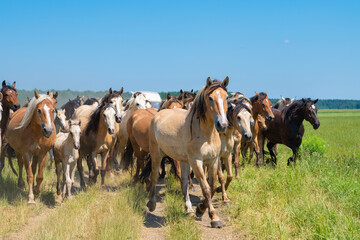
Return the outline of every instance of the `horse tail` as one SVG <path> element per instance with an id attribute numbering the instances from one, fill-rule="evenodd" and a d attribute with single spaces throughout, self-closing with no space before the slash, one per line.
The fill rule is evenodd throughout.
<path id="1" fill-rule="evenodd" d="M 11 157 L 7 158 L 9 159 L 9 164 L 13 172 L 17 177 L 18 175 L 15 169 L 14 168 L 12 161 L 12 158 Z"/>
<path id="2" fill-rule="evenodd" d="M 3 149 L 7 156 L 9 161 L 9 164 L 11 168 L 13 173 L 17 176 L 18 176 L 18 175 L 14 167 L 12 162 L 12 158 L 15 154 L 15 151 L 11 148 L 10 144 L 6 142 Z"/>
<path id="3" fill-rule="evenodd" d="M 128 170 L 130 166 L 132 166 L 134 162 L 133 161 L 133 153 L 134 151 L 130 140 L 128 137 L 128 139 L 125 150 L 124 155 L 124 170 Z"/>

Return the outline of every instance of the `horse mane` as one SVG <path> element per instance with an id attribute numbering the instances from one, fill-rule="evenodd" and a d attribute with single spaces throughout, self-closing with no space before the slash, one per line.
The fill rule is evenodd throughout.
<path id="1" fill-rule="evenodd" d="M 258 93 L 260 94 L 254 96 L 250 98 L 252 104 L 257 101 L 260 100 L 264 100 L 267 96 L 267 94 L 263 92 Z"/>
<path id="2" fill-rule="evenodd" d="M 101 112 L 107 108 L 112 106 L 112 104 L 110 103 L 103 103 L 105 104 L 100 104 L 92 114 L 91 113 L 90 119 L 86 127 L 85 132 L 86 135 L 90 135 L 88 134 L 92 131 L 96 133 L 97 133 L 99 127 L 100 117 Z"/>
<path id="3" fill-rule="evenodd" d="M 288 117 L 289 115 L 293 115 L 308 102 L 312 100 L 309 98 L 303 99 L 305 98 L 298 100 L 295 101 L 287 107 L 282 110 L 282 115 L 283 113 L 285 117 Z"/>
<path id="4" fill-rule="evenodd" d="M 6 83 L 6 85 L 2 87 L 1 92 L 7 91 L 8 90 L 12 90 L 16 92 L 17 92 L 17 90 L 11 86 L 10 87 L 9 83 Z"/>
<path id="5" fill-rule="evenodd" d="M 250 113 L 251 114 L 252 114 L 252 110 L 250 108 L 245 102 L 245 101 L 250 102 L 250 99 L 246 97 L 243 96 L 238 99 L 233 99 L 235 100 L 228 101 L 228 106 L 227 117 L 229 121 L 230 125 L 231 124 L 231 120 L 229 119 L 232 119 L 233 114 L 237 113 L 243 110 L 244 109 Z M 235 106 L 231 105 L 234 104 Z"/>
<path id="6" fill-rule="evenodd" d="M 207 110 L 206 102 L 205 99 L 214 91 L 219 88 L 221 88 L 227 91 L 226 87 L 223 86 L 221 81 L 215 80 L 209 85 L 205 85 L 196 95 L 192 106 L 189 111 L 190 117 L 191 115 L 190 130 L 192 134 L 192 128 L 193 120 L 196 113 L 198 120 L 200 121 L 198 122 L 203 121 L 207 118 L 205 114 Z"/>
<path id="7" fill-rule="evenodd" d="M 178 98 L 179 97 L 171 96 L 171 98 L 166 100 L 162 101 L 160 106 L 158 110 L 158 112 L 161 110 L 168 108 L 168 107 L 170 104 L 175 102 L 181 104 L 179 105 L 183 105 L 183 101 L 182 103 Z"/>
<path id="8" fill-rule="evenodd" d="M 24 116 L 20 123 L 20 125 L 15 129 L 22 129 L 27 127 L 30 123 L 32 119 L 32 117 L 35 111 L 38 104 L 45 100 L 48 100 L 52 102 L 53 104 L 53 99 L 49 96 L 45 94 L 41 94 L 38 98 L 33 97 L 30 101 L 27 108 Z"/>

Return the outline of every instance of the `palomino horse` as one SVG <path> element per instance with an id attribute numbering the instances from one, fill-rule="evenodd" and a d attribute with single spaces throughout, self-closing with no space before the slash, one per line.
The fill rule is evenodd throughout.
<path id="1" fill-rule="evenodd" d="M 81 121 L 75 120 L 69 120 L 69 132 L 65 133 L 61 132 L 57 134 L 55 143 L 53 148 L 54 152 L 54 157 L 56 166 L 57 182 L 57 195 L 61 195 L 60 177 L 61 179 L 61 169 L 60 164 L 62 164 L 63 170 L 63 191 L 62 198 L 64 199 L 67 193 L 68 198 L 72 198 L 71 191 L 72 184 L 74 181 L 75 170 L 79 155 L 81 127 Z"/>
<path id="2" fill-rule="evenodd" d="M 297 152 L 301 144 L 303 135 L 305 130 L 303 124 L 304 119 L 310 122 L 314 129 L 318 129 L 320 125 L 319 120 L 317 116 L 317 109 L 315 105 L 318 100 L 317 98 L 314 102 L 310 99 L 302 99 L 294 102 L 286 108 L 281 111 L 274 109 L 273 110 L 275 117 L 274 121 L 270 122 L 266 122 L 267 130 L 262 132 L 269 141 L 267 145 L 273 162 L 277 164 L 276 156 L 273 151 L 273 146 L 278 143 L 283 144 L 287 146 L 292 150 L 293 154 L 288 160 L 288 166 L 291 162 L 295 162 L 297 156 Z"/>
<path id="3" fill-rule="evenodd" d="M 22 174 L 23 163 L 27 172 L 27 180 L 29 187 L 29 199 L 28 203 L 35 203 L 34 198 L 34 193 L 37 194 L 40 192 L 40 186 L 43 179 L 43 172 L 46 160 L 46 153 L 48 152 L 55 142 L 56 138 L 55 126 L 53 122 L 56 112 L 56 108 L 52 95 L 40 95 L 34 90 L 35 97 L 30 102 L 28 108 L 22 108 L 14 113 L 6 131 L 6 136 L 10 145 L 15 151 L 18 160 L 19 168 L 19 186 L 23 185 Z M 38 173 L 36 179 L 37 183 L 33 192 L 33 179 L 37 169 L 39 167 Z M 30 166 L 31 159 L 32 157 L 32 163 Z"/>
<path id="4" fill-rule="evenodd" d="M 256 92 L 256 95 L 250 99 L 252 104 L 253 118 L 255 122 L 254 126 L 252 128 L 252 138 L 250 142 L 246 142 L 242 141 L 242 145 L 241 150 L 243 158 L 246 156 L 247 149 L 250 148 L 250 154 L 249 161 L 252 161 L 253 153 L 254 148 L 256 153 L 257 158 L 256 165 L 259 166 L 261 157 L 264 165 L 264 159 L 262 158 L 263 154 L 263 148 L 259 147 L 263 145 L 263 140 L 261 131 L 260 118 L 262 117 L 271 122 L 274 118 L 274 115 L 271 109 L 271 103 L 266 93 L 261 92 L 260 94 Z"/>
<path id="5" fill-rule="evenodd" d="M 295 98 L 289 99 L 291 98 L 287 98 L 281 97 L 281 99 L 275 103 L 272 107 L 272 108 L 277 109 L 281 111 L 282 110 L 289 105 L 295 100 Z"/>
<path id="6" fill-rule="evenodd" d="M 101 164 L 102 162 L 101 171 L 101 183 L 103 187 L 105 187 L 104 178 L 105 178 L 107 158 L 114 145 L 116 137 L 116 133 L 118 129 L 115 118 L 116 113 L 114 103 L 107 103 L 103 102 L 102 104 L 98 106 L 96 110 L 92 113 L 90 117 L 83 116 L 78 118 L 82 122 L 81 129 L 82 134 L 81 135 L 80 144 L 79 159 L 77 164 L 80 177 L 81 188 L 85 188 L 85 184 L 83 172 L 82 161 L 82 157 L 87 156 L 87 163 L 88 161 L 90 179 L 96 183 L 97 174 L 95 156 L 100 153 L 101 157 Z M 95 175 L 91 176 L 91 171 Z"/>
<path id="7" fill-rule="evenodd" d="M 218 132 L 224 131 L 228 127 L 228 122 L 226 117 L 227 107 L 226 99 L 227 93 L 226 87 L 229 81 L 227 76 L 224 81 L 212 81 L 209 77 L 206 84 L 198 93 L 190 110 L 176 109 L 166 109 L 157 113 L 152 120 L 150 128 L 149 140 L 150 146 L 150 153 L 152 161 L 152 168 L 148 207 L 150 211 L 154 211 L 156 207 L 155 187 L 158 179 L 158 171 L 162 158 L 168 156 L 181 162 L 182 187 L 186 206 L 189 214 L 193 213 L 192 205 L 189 197 L 188 184 L 188 178 L 190 166 L 193 170 L 196 178 L 199 182 L 205 199 L 197 206 L 196 211 L 197 216 L 201 217 L 208 207 L 211 220 L 211 227 L 222 227 L 223 225 L 217 215 L 212 203 L 212 197 L 215 192 L 216 186 L 216 176 L 218 168 L 218 160 L 221 148 L 221 140 Z M 203 168 L 204 164 L 208 169 L 210 186 L 206 179 Z"/>
<path id="8" fill-rule="evenodd" d="M 232 151 L 233 151 L 235 142 L 234 137 L 234 132 L 236 131 L 240 133 L 242 138 L 246 141 L 250 141 L 252 137 L 251 127 L 254 121 L 252 117 L 252 112 L 248 104 L 248 99 L 243 97 L 243 98 L 229 102 L 228 101 L 228 105 L 227 118 L 229 122 L 229 126 L 225 131 L 220 133 L 221 143 L 220 160 L 218 170 L 219 181 L 221 186 L 217 188 L 217 192 L 222 192 L 222 198 L 225 203 L 229 203 L 230 201 L 226 195 L 226 191 L 233 177 L 232 170 Z M 227 178 L 225 184 L 224 175 L 222 169 L 222 164 L 224 164 L 227 172 Z"/>
<path id="9" fill-rule="evenodd" d="M 116 157 L 120 151 L 121 161 L 124 159 L 124 155 L 126 144 L 128 140 L 128 135 L 126 127 L 127 122 L 129 118 L 133 112 L 139 109 L 146 109 L 146 105 L 147 101 L 145 95 L 139 92 L 135 92 L 132 96 L 128 101 L 125 107 L 125 111 L 122 119 L 119 125 L 118 126 L 117 139 L 116 144 L 113 151 L 111 155 L 113 161 L 117 166 L 117 162 Z"/>
<path id="10" fill-rule="evenodd" d="M 7 142 L 5 138 L 5 132 L 8 125 L 9 120 L 10 116 L 10 110 L 14 111 L 14 112 L 20 108 L 20 105 L 17 96 L 18 94 L 16 89 L 15 88 L 16 82 L 14 82 L 11 86 L 6 84 L 5 79 L 2 83 L 2 86 L 1 93 L 3 97 L 1 101 L 3 110 L 1 114 L 2 115 L 1 120 L 1 147 L 0 168 L 0 175 L 4 167 L 5 161 L 5 153 L 8 152 L 8 149 L 4 149 L 7 147 Z M 10 165 L 16 176 L 17 174 L 13 166 L 11 160 L 9 160 Z"/>
<path id="11" fill-rule="evenodd" d="M 127 143 L 126 148 L 124 155 L 124 168 L 127 169 L 133 162 L 133 153 L 135 153 L 137 165 L 136 172 L 134 177 L 135 183 L 139 177 L 139 172 L 144 169 L 144 163 L 147 156 L 149 152 L 149 135 L 150 123 L 156 112 L 166 108 L 167 109 L 182 108 L 182 103 L 178 101 L 177 97 L 172 97 L 168 95 L 166 100 L 161 104 L 161 108 L 159 110 L 152 108 L 137 110 L 132 113 L 129 117 L 127 124 L 127 131 L 129 139 Z M 176 169 L 177 174 L 179 174 L 179 165 Z M 151 167 L 147 169 L 151 171 Z M 162 173 L 165 173 L 164 168 Z"/>

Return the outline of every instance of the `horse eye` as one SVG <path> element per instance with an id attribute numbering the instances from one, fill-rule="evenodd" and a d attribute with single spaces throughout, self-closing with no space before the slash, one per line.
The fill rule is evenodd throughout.
<path id="1" fill-rule="evenodd" d="M 37 110 L 38 114 L 41 114 L 41 109 L 39 109 Z"/>
<path id="2" fill-rule="evenodd" d="M 213 102 L 213 98 L 211 97 L 209 97 L 209 99 L 212 103 Z"/>
<path id="3" fill-rule="evenodd" d="M 137 103 L 136 106 L 139 106 L 139 103 Z"/>
<path id="4" fill-rule="evenodd" d="M 265 107 L 265 104 L 262 104 L 263 107 Z"/>
<path id="5" fill-rule="evenodd" d="M 241 118 L 240 116 L 239 116 L 237 116 L 237 120 L 239 120 L 240 122 Z"/>

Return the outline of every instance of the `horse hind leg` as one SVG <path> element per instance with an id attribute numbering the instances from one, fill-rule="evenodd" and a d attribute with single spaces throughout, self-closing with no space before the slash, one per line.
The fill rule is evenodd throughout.
<path id="1" fill-rule="evenodd" d="M 272 161 L 274 164 L 275 165 L 277 165 L 277 158 L 275 152 L 274 154 L 274 150 L 273 148 L 275 144 L 271 142 L 268 142 L 267 147 L 269 151 Z"/>
<path id="2" fill-rule="evenodd" d="M 77 161 L 77 168 L 79 173 L 80 179 L 80 186 L 82 190 L 86 190 L 86 186 L 84 178 L 83 167 L 82 163 L 83 155 L 81 154 L 79 154 L 79 157 Z"/>
<path id="3" fill-rule="evenodd" d="M 39 194 L 40 192 L 40 187 L 43 180 L 43 174 L 46 161 L 46 155 L 41 158 L 40 157 L 38 158 L 39 160 L 41 159 L 38 164 L 39 168 L 36 178 L 36 184 L 34 192 L 35 194 Z"/>
<path id="4" fill-rule="evenodd" d="M 25 183 L 23 179 L 23 159 L 21 155 L 20 154 L 16 154 L 16 156 L 18 160 L 19 171 L 18 182 L 18 186 L 20 189 L 24 189 L 25 187 Z"/>
<path id="5" fill-rule="evenodd" d="M 227 196 L 225 189 L 225 179 L 221 164 L 221 157 L 219 160 L 217 173 L 220 184 L 220 186 L 216 188 L 216 192 L 222 192 L 222 199 L 225 204 L 226 204 L 230 201 Z"/>
<path id="6" fill-rule="evenodd" d="M 184 196 L 185 206 L 187 213 L 189 216 L 193 216 L 194 214 L 194 209 L 193 211 L 191 200 L 190 202 L 188 183 L 188 178 L 190 171 L 190 167 L 189 163 L 186 163 L 180 162 L 181 172 L 181 182 L 183 194 Z"/>

